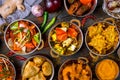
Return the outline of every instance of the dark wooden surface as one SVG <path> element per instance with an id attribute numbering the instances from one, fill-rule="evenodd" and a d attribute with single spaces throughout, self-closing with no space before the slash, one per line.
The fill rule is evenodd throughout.
<path id="1" fill-rule="evenodd" d="M 92 69 L 93 74 L 93 78 L 91 79 L 95 80 L 99 80 L 96 77 L 95 73 L 94 69 L 95 71 L 95 67 L 96 63 L 105 58 L 109 58 L 115 60 L 118 64 L 120 67 L 120 60 L 117 55 L 116 52 L 116 51 L 112 54 L 108 56 L 104 57 L 98 57 L 100 58 L 96 60 L 91 58 L 89 54 L 89 50 L 87 48 L 85 44 L 85 40 L 84 42 L 81 49 L 76 53 L 75 54 L 70 56 L 64 57 L 63 56 L 58 58 L 52 58 L 49 53 L 50 52 L 50 48 L 47 41 L 48 32 L 46 34 L 42 35 L 42 39 L 45 41 L 45 46 L 42 50 L 38 51 L 36 51 L 33 53 L 29 55 L 25 56 L 22 57 L 29 58 L 30 56 L 37 55 L 35 54 L 43 55 L 47 57 L 53 62 L 55 70 L 55 74 L 53 80 L 57 80 L 58 71 L 61 65 L 65 60 L 70 59 L 76 58 L 77 59 L 79 57 L 87 57 L 89 61 L 89 64 Z M 21 73 L 21 68 L 24 62 L 24 61 L 16 59 L 15 56 L 17 55 L 13 55 L 10 57 L 10 61 L 11 59 L 16 69 L 17 74 L 16 79 L 17 80 L 21 80 L 21 76 L 19 75 L 21 75 L 20 71 Z M 98 0 L 98 4 L 95 10 L 92 15 L 94 15 L 98 18 L 96 19 L 101 19 L 99 20 L 109 17 L 106 13 L 104 13 L 102 9 L 102 5 L 103 1 L 102 0 Z M 83 18 L 79 18 L 71 16 L 68 15 L 64 7 L 61 8 L 62 11 L 61 14 L 60 13 L 57 19 L 56 23 L 62 21 L 70 21 L 70 20 L 75 18 L 80 20 Z M 5 35 L 1 35 L 0 38 L 0 53 L 5 54 L 6 54 L 10 51 L 9 50 L 5 44 L 3 36 Z M 85 39 L 85 33 L 87 29 L 87 27 L 94 23 L 94 21 L 90 19 L 88 20 L 87 21 L 87 22 L 84 27 L 81 28 L 84 36 L 84 41 Z M 31 13 L 27 18 L 24 19 L 28 19 L 34 22 L 40 27 L 40 23 L 39 18 L 34 17 Z M 49 19 L 48 21 L 57 14 L 58 13 L 51 13 L 53 14 L 49 14 Z M 119 76 L 117 80 L 120 80 L 120 78 Z M 61 5 L 63 6 L 63 4 Z"/>

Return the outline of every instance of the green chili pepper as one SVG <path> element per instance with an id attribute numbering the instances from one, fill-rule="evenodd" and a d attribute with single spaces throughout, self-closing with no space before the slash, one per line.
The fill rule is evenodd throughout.
<path id="1" fill-rule="evenodd" d="M 44 27 L 46 24 L 48 17 L 48 12 L 45 11 L 44 14 L 44 20 L 40 28 L 42 31 L 44 28 Z"/>
<path id="2" fill-rule="evenodd" d="M 33 37 L 36 42 L 39 43 L 40 43 L 40 39 L 39 38 L 40 34 L 38 33 L 36 33 Z"/>
<path id="3" fill-rule="evenodd" d="M 16 22 L 12 24 L 10 28 L 10 30 L 14 30 L 18 29 L 18 22 Z"/>
<path id="4" fill-rule="evenodd" d="M 55 23 L 56 19 L 56 17 L 53 17 L 52 19 L 47 25 L 44 29 L 42 33 L 43 34 Z"/>

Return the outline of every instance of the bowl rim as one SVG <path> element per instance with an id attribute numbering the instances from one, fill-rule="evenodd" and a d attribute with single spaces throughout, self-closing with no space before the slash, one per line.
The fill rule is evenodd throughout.
<path id="1" fill-rule="evenodd" d="M 119 76 L 119 71 L 120 73 L 119 69 L 120 71 L 118 64 L 116 63 L 117 62 L 111 59 L 107 58 L 105 59 L 103 59 L 97 62 L 97 64 L 95 66 L 95 73 L 98 79 L 100 79 L 100 78 L 96 72 L 96 70 L 98 66 L 102 61 L 109 60 L 114 62 L 118 69 L 118 73 L 116 74 L 115 79 Z"/>
<path id="2" fill-rule="evenodd" d="M 3 57 L 0 57 L 0 58 L 4 59 L 9 62 L 14 70 L 14 79 L 13 80 L 17 79 L 16 78 L 16 71 L 15 67 L 11 61 L 10 60 Z"/>
<path id="3" fill-rule="evenodd" d="M 61 71 L 65 65 L 66 64 L 69 62 L 74 61 L 78 61 L 79 59 L 78 57 L 78 59 L 74 58 L 70 59 L 68 59 L 64 62 L 62 64 L 59 69 L 58 74 L 58 80 L 61 80 L 59 79 L 60 75 L 59 75 Z M 85 64 L 90 68 L 91 75 L 89 76 L 91 76 L 91 80 L 92 80 L 92 74 L 93 76 L 92 71 L 92 70 L 89 64 L 90 63 Z M 84 61 L 82 59 L 80 59 L 80 60 Z M 84 58 L 85 58 L 85 57 L 84 56 Z"/>
<path id="4" fill-rule="evenodd" d="M 92 10 L 91 10 L 87 13 L 81 16 L 78 16 L 74 14 L 72 14 L 72 16 L 79 17 L 84 17 L 89 15 L 93 13 L 97 6 L 98 0 L 94 0 L 94 3 L 92 7 Z M 64 0 L 64 6 L 68 14 L 68 8 L 66 2 L 66 0 Z"/>
<path id="5" fill-rule="evenodd" d="M 95 55 L 100 56 L 104 56 L 102 57 L 107 56 L 115 52 L 115 51 L 118 47 L 120 43 L 120 37 L 119 32 L 117 26 L 112 24 L 109 22 L 101 21 L 97 21 L 99 22 L 96 22 L 89 26 L 88 28 L 93 25 L 100 23 L 105 23 L 115 26 L 115 28 L 118 34 L 118 40 L 119 38 L 117 45 L 116 44 L 115 49 L 108 53 L 104 54 L 99 54 L 90 49 L 90 47 L 88 45 L 87 41 L 88 29 L 87 30 L 85 34 L 85 43 L 89 51 L 93 53 Z"/>
<path id="6" fill-rule="evenodd" d="M 25 67 L 28 62 L 29 61 L 35 57 L 38 57 L 46 59 L 46 61 L 47 61 L 51 64 L 52 68 L 52 72 L 51 76 L 49 80 L 52 80 L 54 76 L 55 72 L 53 62 L 48 58 L 42 55 L 36 55 L 32 56 L 28 58 L 27 59 L 23 64 L 21 70 L 21 75 L 23 75 L 23 72 Z"/>
<path id="7" fill-rule="evenodd" d="M 18 19 L 16 20 L 15 20 L 9 24 L 6 28 L 4 33 L 4 37 L 5 43 L 8 49 L 18 55 L 27 55 L 31 54 L 36 51 L 39 46 L 40 46 L 42 38 L 41 40 L 41 32 L 37 25 L 32 21 L 27 19 Z M 7 42 L 6 37 L 6 33 L 8 29 L 10 26 L 11 25 L 16 22 L 18 21 L 22 21 L 21 20 L 29 22 L 33 24 L 34 26 L 35 24 L 35 26 L 38 31 L 40 35 L 40 42 L 36 47 L 36 48 L 31 51 L 27 53 L 18 53 L 10 48 Z"/>
<path id="8" fill-rule="evenodd" d="M 60 56 L 69 56 L 73 55 L 78 52 L 81 48 L 83 44 L 83 41 L 84 39 L 82 30 L 78 27 L 79 26 L 75 24 L 68 21 L 63 21 L 56 23 L 50 30 L 48 36 L 48 43 L 50 47 L 51 50 L 56 54 Z M 50 42 L 50 37 L 51 39 L 50 32 L 51 34 L 52 30 L 54 30 L 54 28 L 58 27 L 56 26 L 62 23 L 63 22 L 67 22 L 67 23 L 75 25 L 76 27 L 79 31 L 81 38 L 81 42 L 78 48 L 79 49 L 75 49 L 77 50 L 71 54 L 65 55 L 60 54 L 56 51 L 55 50 L 52 46 Z"/>

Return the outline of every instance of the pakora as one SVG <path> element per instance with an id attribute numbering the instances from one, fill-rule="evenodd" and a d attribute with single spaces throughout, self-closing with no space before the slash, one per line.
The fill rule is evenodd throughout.
<path id="1" fill-rule="evenodd" d="M 104 22 L 100 22 L 96 24 L 91 26 L 88 28 L 88 32 L 87 37 L 89 37 L 89 42 L 87 42 L 87 43 L 90 48 L 90 49 L 99 54 L 105 54 L 110 52 L 111 50 L 115 49 L 118 43 L 119 39 L 119 35 L 116 29 L 116 26 L 114 26 L 108 23 Z M 107 52 L 108 50 L 109 52 Z"/>

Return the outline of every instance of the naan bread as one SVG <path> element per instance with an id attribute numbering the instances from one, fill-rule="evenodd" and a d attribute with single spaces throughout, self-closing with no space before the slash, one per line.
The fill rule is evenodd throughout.
<path id="1" fill-rule="evenodd" d="M 41 69 L 37 67 L 33 62 L 29 61 L 25 67 L 24 71 L 23 72 L 23 76 L 24 80 L 25 78 L 29 78 L 37 74 L 40 70 Z"/>

